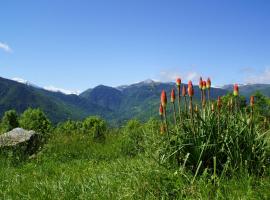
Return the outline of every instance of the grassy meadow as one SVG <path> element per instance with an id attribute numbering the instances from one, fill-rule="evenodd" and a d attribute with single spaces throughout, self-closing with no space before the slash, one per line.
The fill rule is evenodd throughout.
<path id="1" fill-rule="evenodd" d="M 20 116 L 16 116 L 20 127 L 37 130 L 44 133 L 45 140 L 39 152 L 25 159 L 10 152 L 1 154 L 0 171 L 0 199 L 270 199 L 269 123 L 261 111 L 264 102 L 269 99 L 256 96 L 251 98 L 247 105 L 243 105 L 235 87 L 234 95 L 223 96 L 216 101 L 207 100 L 207 88 L 202 89 L 202 101 L 193 100 L 192 84 L 188 85 L 187 91 L 180 94 L 181 108 L 177 103 L 177 92 L 171 92 L 171 103 L 167 102 L 167 96 L 164 90 L 161 95 L 160 118 L 153 118 L 143 123 L 137 120 L 131 120 L 117 128 L 109 127 L 103 119 L 96 117 L 90 117 L 82 121 L 67 121 L 54 126 L 39 111 L 33 110 L 28 111 Z M 5 115 L 2 120 L 2 127 L 12 120 Z M 35 123 L 36 119 L 40 120 Z"/>

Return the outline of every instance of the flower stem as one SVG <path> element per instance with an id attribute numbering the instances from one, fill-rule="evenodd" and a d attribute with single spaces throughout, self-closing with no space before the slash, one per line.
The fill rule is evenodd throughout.
<path id="1" fill-rule="evenodd" d="M 181 124 L 181 101 L 180 90 L 180 86 L 178 86 L 178 106 L 179 116 L 179 120 Z"/>

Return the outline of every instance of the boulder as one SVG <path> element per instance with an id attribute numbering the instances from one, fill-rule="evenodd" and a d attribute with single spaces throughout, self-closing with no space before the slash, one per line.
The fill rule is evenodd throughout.
<path id="1" fill-rule="evenodd" d="M 41 135 L 33 131 L 28 131 L 21 128 L 16 128 L 8 132 L 1 135 L 0 136 L 0 148 L 2 151 L 5 150 L 13 150 L 20 151 L 20 154 L 25 154 L 30 155 L 34 154 L 38 150 L 41 145 Z"/>

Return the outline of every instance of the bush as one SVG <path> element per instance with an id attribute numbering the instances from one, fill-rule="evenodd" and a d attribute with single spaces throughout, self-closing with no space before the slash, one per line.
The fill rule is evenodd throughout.
<path id="1" fill-rule="evenodd" d="M 122 130 L 124 135 L 124 137 L 122 145 L 122 150 L 126 155 L 133 156 L 137 155 L 139 153 L 144 151 L 144 147 L 143 142 L 144 136 L 143 127 L 141 123 L 137 120 L 131 120 L 126 123 Z"/>
<path id="2" fill-rule="evenodd" d="M 83 126 L 81 121 L 76 121 L 68 120 L 68 121 L 60 123 L 57 126 L 55 132 L 60 134 L 65 133 L 71 134 L 74 133 L 80 133 L 82 132 L 82 128 Z"/>
<path id="3" fill-rule="evenodd" d="M 18 127 L 19 125 L 18 116 L 15 110 L 9 110 L 11 111 L 6 111 L 4 114 L 3 119 L 2 117 L 1 128 L 1 132 L 4 133 L 9 131 L 13 129 Z"/>
<path id="4" fill-rule="evenodd" d="M 82 124 L 82 128 L 84 133 L 92 135 L 93 139 L 97 141 L 104 141 L 105 139 L 105 134 L 107 130 L 107 125 L 105 121 L 99 117 L 95 116 L 90 116 L 84 120 Z"/>
<path id="5" fill-rule="evenodd" d="M 37 132 L 38 133 L 44 134 L 48 134 L 50 132 L 51 128 L 51 123 L 44 113 L 39 109 L 35 109 L 29 108 L 22 114 L 19 121 L 20 127 L 21 127 L 27 130 L 33 130 Z"/>

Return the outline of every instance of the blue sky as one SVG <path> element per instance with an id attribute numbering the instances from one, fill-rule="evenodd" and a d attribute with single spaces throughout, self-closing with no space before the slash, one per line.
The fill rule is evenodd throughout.
<path id="1" fill-rule="evenodd" d="M 0 76 L 8 78 L 20 77 L 41 86 L 51 86 L 81 91 L 99 84 L 115 86 L 137 82 L 148 78 L 165 81 L 173 80 L 179 75 L 186 81 L 190 79 L 197 80 L 200 75 L 206 78 L 210 76 L 214 85 L 220 85 L 228 83 L 244 83 L 251 82 L 270 83 L 270 1 L 266 0 L 211 0 L 187 0 L 183 1 L 177 0 L 121 0 L 98 0 L 94 1 L 88 0 L 16 0 L 2 0 L 1 4 L 0 21 Z"/>

